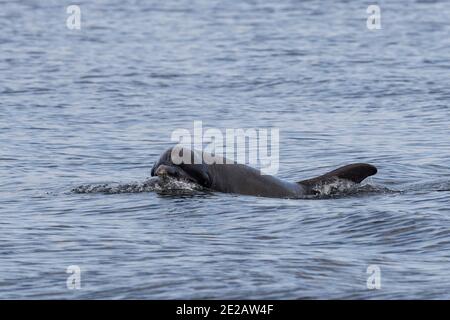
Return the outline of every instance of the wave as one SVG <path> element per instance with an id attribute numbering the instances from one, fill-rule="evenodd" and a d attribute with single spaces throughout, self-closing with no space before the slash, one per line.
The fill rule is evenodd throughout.
<path id="1" fill-rule="evenodd" d="M 403 185 L 402 188 L 405 192 L 425 192 L 423 191 L 429 192 L 434 191 L 439 192 L 443 192 L 450 191 L 450 180 L 446 179 L 438 179 L 440 180 L 436 180 L 424 182 L 420 182 Z"/>

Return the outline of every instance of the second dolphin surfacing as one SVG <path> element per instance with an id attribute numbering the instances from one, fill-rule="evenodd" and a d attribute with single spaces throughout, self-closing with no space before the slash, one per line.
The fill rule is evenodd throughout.
<path id="1" fill-rule="evenodd" d="M 297 182 L 290 182 L 282 180 L 273 176 L 261 174 L 260 170 L 238 163 L 230 163 L 224 159 L 218 163 L 208 164 L 203 161 L 209 154 L 191 150 L 186 148 L 176 147 L 166 150 L 152 168 L 151 175 L 164 179 L 168 177 L 179 180 L 183 180 L 196 183 L 203 187 L 214 191 L 264 197 L 281 198 L 299 198 L 310 195 L 315 195 L 322 186 L 339 181 L 353 183 L 360 183 L 366 178 L 377 173 L 377 169 L 372 165 L 364 163 L 356 163 L 347 165 L 317 177 Z M 178 156 L 191 161 L 180 162 Z"/>

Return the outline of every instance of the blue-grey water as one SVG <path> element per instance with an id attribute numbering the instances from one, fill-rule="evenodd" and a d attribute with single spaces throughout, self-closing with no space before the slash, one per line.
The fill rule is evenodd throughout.
<path id="1" fill-rule="evenodd" d="M 69 30 L 66 25 L 68 1 L 17 0 L 0 2 L 0 298 L 118 299 L 123 298 L 174 299 L 187 298 L 267 299 L 328 298 L 353 299 L 450 298 L 450 138 L 450 3 L 446 1 L 379 1 L 382 29 L 370 31 L 366 26 L 368 1 L 212 1 L 208 0 L 154 1 L 77 1 L 81 9 L 81 30 Z M 227 128 L 280 128 L 280 177 L 292 182 L 311 177 L 351 162 L 368 162 L 377 166 L 380 172 L 365 182 L 381 191 L 312 200 L 274 199 L 203 192 L 179 195 L 138 189 L 149 176 L 152 164 L 165 149 L 173 145 L 171 134 L 177 127 L 192 130 L 193 122 L 202 120 L 204 127 Z M 68 266 L 80 266 L 81 290 L 67 288 Z M 369 265 L 379 267 L 381 288 L 370 290 L 367 285 Z M 72 192 L 79 186 L 104 187 L 111 192 Z"/>

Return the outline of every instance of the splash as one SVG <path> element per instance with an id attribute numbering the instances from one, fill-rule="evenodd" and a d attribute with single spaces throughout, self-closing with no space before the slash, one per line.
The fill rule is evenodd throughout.
<path id="1" fill-rule="evenodd" d="M 169 177 L 160 178 L 158 177 L 153 177 L 140 182 L 120 183 L 86 184 L 75 187 L 71 191 L 77 194 L 116 194 L 154 192 L 161 194 L 178 195 L 194 194 L 200 191 L 208 191 L 201 186 L 193 182 L 179 180 Z M 382 193 L 389 193 L 402 192 L 389 189 L 385 187 L 369 184 L 362 185 L 343 179 L 334 179 L 325 183 L 317 184 L 312 188 L 314 195 L 299 197 L 305 199 L 322 199 Z"/>
<path id="2" fill-rule="evenodd" d="M 121 183 L 88 184 L 81 185 L 76 187 L 71 190 L 73 193 L 82 194 L 98 193 L 107 194 L 135 193 L 152 192 L 170 193 L 171 192 L 192 192 L 198 190 L 202 190 L 202 187 L 192 182 L 177 180 L 168 177 L 163 179 L 154 177 L 144 180 L 143 182 Z"/>
<path id="3" fill-rule="evenodd" d="M 387 188 L 383 186 L 379 186 L 370 184 L 366 184 L 362 185 L 345 179 L 334 179 L 329 181 L 315 185 L 312 189 L 314 194 L 313 196 L 309 196 L 308 198 L 317 198 L 321 199 L 328 198 L 332 198 L 350 196 L 371 194 L 382 193 L 394 193 L 399 191 L 392 190 Z"/>
<path id="4" fill-rule="evenodd" d="M 150 192 L 155 191 L 158 187 L 158 181 L 155 179 L 148 179 L 142 182 L 124 183 L 125 184 L 119 183 L 91 184 L 86 184 L 78 186 L 72 189 L 72 192 L 80 194 L 87 193 L 101 193 L 108 194 L 131 193 Z"/>

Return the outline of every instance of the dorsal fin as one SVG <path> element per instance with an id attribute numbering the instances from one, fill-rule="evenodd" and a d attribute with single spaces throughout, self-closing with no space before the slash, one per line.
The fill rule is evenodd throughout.
<path id="1" fill-rule="evenodd" d="M 351 181 L 357 183 L 359 183 L 369 176 L 375 175 L 377 172 L 377 168 L 369 164 L 361 163 L 356 163 L 354 164 L 346 165 L 323 175 L 310 179 L 301 181 L 297 183 L 307 186 L 311 186 L 329 181 L 335 178 L 343 179 Z"/>

